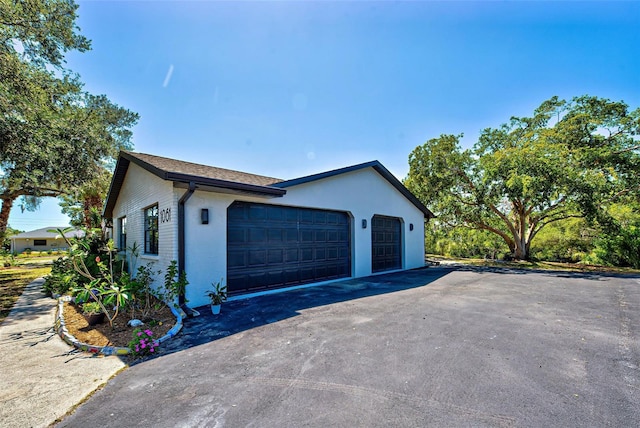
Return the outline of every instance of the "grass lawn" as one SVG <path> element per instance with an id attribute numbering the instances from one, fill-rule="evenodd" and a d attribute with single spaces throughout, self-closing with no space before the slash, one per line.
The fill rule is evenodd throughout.
<path id="1" fill-rule="evenodd" d="M 14 259 L 15 265 L 7 267 L 0 267 L 0 324 L 2 323 L 21 294 L 23 290 L 29 283 L 35 279 L 46 275 L 50 272 L 51 266 L 51 262 L 59 256 L 48 255 L 44 256 L 34 256 L 28 257 L 20 255 Z M 0 261 L 0 266 L 5 262 L 5 258 Z"/>
<path id="2" fill-rule="evenodd" d="M 483 259 L 474 259 L 454 258 L 437 255 L 427 254 L 427 260 L 437 260 L 441 261 L 446 260 L 453 262 L 478 266 L 504 267 L 513 268 L 551 270 L 559 270 L 581 272 L 587 271 L 634 274 L 640 273 L 640 270 L 630 268 L 622 267 L 599 266 L 576 263 L 551 262 L 543 261 L 506 261 Z"/>

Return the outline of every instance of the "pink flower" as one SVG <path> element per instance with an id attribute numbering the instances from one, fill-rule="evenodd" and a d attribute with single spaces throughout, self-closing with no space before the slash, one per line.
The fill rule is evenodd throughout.
<path id="1" fill-rule="evenodd" d="M 150 352 L 153 353 L 154 352 L 154 348 L 150 348 Z"/>
<path id="2" fill-rule="evenodd" d="M 137 334 L 137 336 L 142 336 L 142 332 L 139 331 Z"/>
<path id="3" fill-rule="evenodd" d="M 141 347 L 142 349 L 146 348 L 146 344 L 143 342 L 141 342 Z"/>
<path id="4" fill-rule="evenodd" d="M 145 329 L 145 333 L 149 336 L 153 336 L 153 332 L 152 331 L 147 329 L 146 331 Z"/>
<path id="5" fill-rule="evenodd" d="M 95 260 L 98 264 L 100 262 L 100 258 L 98 255 L 95 259 Z"/>

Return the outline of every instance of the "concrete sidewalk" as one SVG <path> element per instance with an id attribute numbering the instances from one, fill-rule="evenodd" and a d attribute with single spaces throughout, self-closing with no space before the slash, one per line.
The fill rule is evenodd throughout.
<path id="1" fill-rule="evenodd" d="M 126 365 L 117 357 L 98 357 L 79 352 L 62 341 L 55 333 L 53 327 L 57 301 L 47 297 L 40 291 L 43 280 L 39 278 L 27 287 L 9 315 L 0 325 L 0 426 L 7 428 L 12 427 L 46 427 L 55 421 Z"/>

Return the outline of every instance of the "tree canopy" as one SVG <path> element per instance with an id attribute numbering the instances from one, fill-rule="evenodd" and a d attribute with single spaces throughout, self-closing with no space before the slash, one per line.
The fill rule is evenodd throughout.
<path id="1" fill-rule="evenodd" d="M 77 6 L 72 0 L 0 0 L 0 198 L 2 205 L 0 212 L 0 234 L 5 232 L 10 211 L 18 197 L 26 197 L 22 207 L 33 208 L 40 197 L 76 194 L 87 182 L 99 179 L 121 149 L 130 149 L 132 133 L 130 129 L 138 121 L 138 115 L 114 104 L 104 95 L 94 95 L 84 91 L 80 78 L 62 67 L 65 53 L 70 50 L 84 51 L 90 48 L 90 42 L 79 33 L 75 23 Z"/>
<path id="2" fill-rule="evenodd" d="M 441 135 L 414 149 L 409 158 L 410 170 L 405 182 L 408 188 L 438 216 L 438 221 L 456 227 L 466 227 L 490 232 L 502 238 L 516 259 L 529 259 L 531 242 L 545 226 L 565 219 L 583 217 L 605 225 L 613 223 L 607 209 L 612 204 L 640 194 L 640 109 L 631 112 L 625 103 L 589 96 L 583 96 L 567 101 L 554 97 L 542 103 L 531 117 L 514 117 L 501 127 L 484 129 L 472 149 L 461 149 L 459 135 Z"/>

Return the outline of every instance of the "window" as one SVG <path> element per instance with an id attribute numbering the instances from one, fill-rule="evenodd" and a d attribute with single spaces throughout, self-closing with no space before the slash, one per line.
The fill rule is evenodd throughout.
<path id="1" fill-rule="evenodd" d="M 126 227 L 127 219 L 126 217 L 122 217 L 118 219 L 118 229 L 119 233 L 118 238 L 118 247 L 121 251 L 126 249 Z"/>
<path id="2" fill-rule="evenodd" d="M 46 246 L 47 244 L 47 243 L 46 239 L 34 239 L 34 246 Z"/>
<path id="3" fill-rule="evenodd" d="M 145 253 L 150 254 L 158 254 L 158 206 L 157 204 L 144 210 L 144 231 L 145 249 Z"/>

